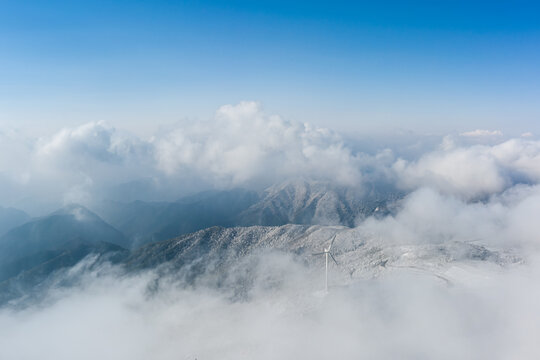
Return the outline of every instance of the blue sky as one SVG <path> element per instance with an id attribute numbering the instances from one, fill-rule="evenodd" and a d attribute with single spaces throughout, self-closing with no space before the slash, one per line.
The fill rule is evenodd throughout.
<path id="1" fill-rule="evenodd" d="M 409 1 L 364 2 L 272 1 L 47 1 L 30 0 L 26 1 L 0 1 L 0 125 L 42 132 L 97 120 L 144 134 L 159 125 L 189 119 L 208 119 L 220 105 L 247 100 L 260 101 L 268 111 L 293 120 L 310 122 L 344 131 L 362 133 L 411 130 L 421 133 L 463 131 L 479 128 L 499 129 L 510 135 L 540 131 L 540 6 L 533 2 Z"/>

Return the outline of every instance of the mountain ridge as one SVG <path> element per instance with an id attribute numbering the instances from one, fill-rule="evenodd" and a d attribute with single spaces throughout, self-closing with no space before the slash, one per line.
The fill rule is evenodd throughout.
<path id="1" fill-rule="evenodd" d="M 243 189 L 236 189 L 220 191 L 208 191 L 181 198 L 173 202 L 152 202 L 136 201 L 129 203 L 109 202 L 100 204 L 94 210 L 108 222 L 126 234 L 134 242 L 135 247 L 189 233 L 213 226 L 233 227 L 238 226 L 279 226 L 289 224 L 318 225 L 340 225 L 352 227 L 359 221 L 371 215 L 389 213 L 395 202 L 401 198 L 401 194 L 397 193 L 390 194 L 373 192 L 365 193 L 359 188 L 333 186 L 327 182 L 319 182 L 297 179 L 272 186 L 260 192 Z"/>
<path id="2" fill-rule="evenodd" d="M 22 271 L 27 270 L 42 263 L 64 251 L 73 249 L 82 244 L 108 243 L 124 248 L 129 248 L 129 242 L 122 233 L 115 229 L 89 210 L 79 205 L 72 204 L 58 210 L 46 216 L 34 219 L 10 230 L 0 238 L 0 280 L 15 276 Z"/>

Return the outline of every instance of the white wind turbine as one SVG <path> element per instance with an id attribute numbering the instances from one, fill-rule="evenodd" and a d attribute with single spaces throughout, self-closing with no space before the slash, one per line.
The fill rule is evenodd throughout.
<path id="1" fill-rule="evenodd" d="M 311 254 L 314 256 L 325 254 L 325 292 L 328 292 L 328 257 L 330 256 L 337 266 L 338 264 L 332 253 L 330 251 L 334 242 L 336 238 L 336 235 L 334 235 L 328 248 L 324 248 L 323 252 Z"/>

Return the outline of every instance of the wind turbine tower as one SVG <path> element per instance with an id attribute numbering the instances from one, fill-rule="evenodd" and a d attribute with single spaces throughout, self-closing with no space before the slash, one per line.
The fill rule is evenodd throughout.
<path id="1" fill-rule="evenodd" d="M 330 256 L 337 266 L 338 264 L 332 253 L 330 251 L 334 242 L 336 238 L 336 235 L 334 235 L 328 248 L 324 248 L 323 252 L 311 254 L 315 256 L 324 254 L 325 256 L 325 292 L 328 292 L 328 257 Z"/>

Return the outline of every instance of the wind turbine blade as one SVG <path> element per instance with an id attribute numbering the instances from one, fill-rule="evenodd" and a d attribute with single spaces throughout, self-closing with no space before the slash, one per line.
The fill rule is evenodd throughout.
<path id="1" fill-rule="evenodd" d="M 335 240 L 337 235 L 334 235 L 328 248 L 328 250 L 329 252 Z"/>
<path id="2" fill-rule="evenodd" d="M 336 265 L 340 265 L 338 263 L 332 254 L 333 253 L 329 253 L 329 254 L 333 260 L 336 264 Z"/>
<path id="3" fill-rule="evenodd" d="M 322 255 L 326 253 L 323 252 L 319 252 L 321 253 L 312 253 L 312 256 Z"/>

